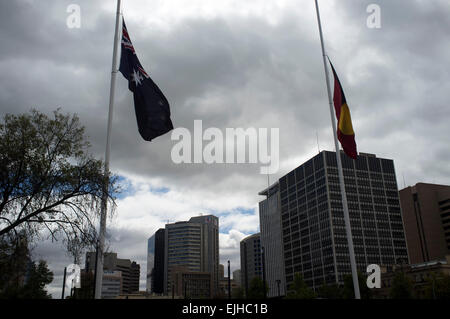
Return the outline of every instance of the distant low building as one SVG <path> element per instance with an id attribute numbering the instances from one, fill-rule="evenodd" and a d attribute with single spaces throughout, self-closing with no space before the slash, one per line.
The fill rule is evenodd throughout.
<path id="1" fill-rule="evenodd" d="M 211 273 L 207 272 L 203 272 L 191 271 L 184 267 L 172 267 L 172 282 L 175 296 L 183 296 L 184 298 L 201 299 L 209 299 L 213 297 L 213 282 Z"/>
<path id="2" fill-rule="evenodd" d="M 103 275 L 102 286 L 102 290 L 101 295 L 102 299 L 114 299 L 118 297 L 121 293 L 122 289 L 122 273 L 119 271 L 104 271 Z"/>
<path id="3" fill-rule="evenodd" d="M 221 297 L 227 298 L 228 296 L 228 287 L 229 289 L 228 282 L 228 278 L 225 277 L 219 280 L 219 293 Z M 240 285 L 235 279 L 231 279 L 230 281 L 231 295 L 233 294 L 233 290 L 234 291 L 240 287 Z"/>
<path id="4" fill-rule="evenodd" d="M 122 282 L 120 294 L 128 294 L 137 293 L 139 289 L 140 265 L 135 262 L 128 259 L 123 259 L 117 258 L 117 253 L 104 253 L 104 274 L 113 272 L 117 271 L 121 273 Z M 86 254 L 85 271 L 94 273 L 95 269 L 96 253 L 94 252 L 88 252 Z"/>
<path id="5" fill-rule="evenodd" d="M 238 269 L 234 271 L 233 272 L 233 279 L 237 285 L 241 286 L 241 271 L 242 270 Z"/>
<path id="6" fill-rule="evenodd" d="M 172 299 L 172 296 L 161 295 L 157 294 L 149 293 L 146 291 L 139 291 L 141 292 L 130 294 L 126 294 L 120 295 L 115 299 L 148 299 L 163 300 Z M 174 296 L 173 299 L 181 299 L 184 297 L 180 296 Z"/>
<path id="7" fill-rule="evenodd" d="M 416 264 L 406 265 L 397 265 L 381 274 L 381 288 L 378 289 L 374 288 L 373 290 L 375 298 L 380 298 L 385 299 L 389 297 L 390 290 L 392 287 L 392 283 L 395 273 L 401 271 L 412 281 L 415 295 L 416 298 L 421 298 L 426 297 L 426 291 L 429 286 L 433 282 L 433 278 L 438 278 L 444 275 L 450 275 L 450 255 L 447 255 L 445 259 Z"/>

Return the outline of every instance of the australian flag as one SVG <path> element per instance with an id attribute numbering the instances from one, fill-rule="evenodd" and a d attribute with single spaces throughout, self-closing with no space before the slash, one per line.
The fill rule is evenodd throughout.
<path id="1" fill-rule="evenodd" d="M 168 101 L 156 84 L 152 80 L 145 71 L 138 59 L 130 38 L 124 21 L 123 20 L 121 47 L 121 57 L 119 70 L 129 82 L 129 90 L 133 92 L 136 117 L 139 132 L 144 140 L 149 141 L 168 132 L 174 128 L 170 118 L 170 109 Z"/>

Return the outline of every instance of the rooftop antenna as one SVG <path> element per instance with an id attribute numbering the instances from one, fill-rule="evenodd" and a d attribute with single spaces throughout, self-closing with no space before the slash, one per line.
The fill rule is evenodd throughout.
<path id="1" fill-rule="evenodd" d="M 404 173 L 402 173 L 403 179 L 404 188 L 406 188 L 406 185 Z"/>
<path id="2" fill-rule="evenodd" d="M 320 153 L 319 141 L 319 137 L 317 129 L 316 131 L 316 139 L 317 143 L 318 153 Z"/>

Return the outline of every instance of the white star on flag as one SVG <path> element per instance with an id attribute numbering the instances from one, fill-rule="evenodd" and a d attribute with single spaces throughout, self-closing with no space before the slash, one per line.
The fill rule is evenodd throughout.
<path id="1" fill-rule="evenodd" d="M 132 81 L 135 82 L 136 86 L 140 85 L 142 80 L 145 78 L 141 76 L 143 75 L 141 75 L 139 70 L 137 71 L 134 69 L 133 68 Z"/>

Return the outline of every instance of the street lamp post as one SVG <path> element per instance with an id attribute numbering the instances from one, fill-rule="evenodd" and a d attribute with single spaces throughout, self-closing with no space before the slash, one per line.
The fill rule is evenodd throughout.
<path id="1" fill-rule="evenodd" d="M 228 260 L 228 299 L 231 299 L 231 285 L 230 270 L 230 260 Z"/>

